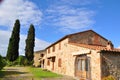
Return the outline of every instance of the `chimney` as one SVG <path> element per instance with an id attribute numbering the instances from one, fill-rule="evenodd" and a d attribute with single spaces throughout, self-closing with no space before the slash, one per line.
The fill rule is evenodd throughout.
<path id="1" fill-rule="evenodd" d="M 110 50 L 114 48 L 114 46 L 111 41 L 108 41 L 107 46 L 106 45 L 107 50 Z"/>

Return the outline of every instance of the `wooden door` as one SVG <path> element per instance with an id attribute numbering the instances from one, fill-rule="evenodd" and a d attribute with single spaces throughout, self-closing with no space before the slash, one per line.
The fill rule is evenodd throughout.
<path id="1" fill-rule="evenodd" d="M 52 70 L 54 70 L 54 62 L 52 62 Z"/>
<path id="2" fill-rule="evenodd" d="M 75 66 L 75 76 L 80 78 L 82 80 L 87 80 L 85 79 L 90 80 L 91 80 L 90 67 L 90 58 L 89 58 L 85 55 L 81 55 L 76 57 Z"/>
<path id="3" fill-rule="evenodd" d="M 54 69 L 55 57 L 52 57 L 52 70 L 54 70 Z"/>
<path id="4" fill-rule="evenodd" d="M 76 63 L 76 76 L 80 78 L 81 79 L 86 79 L 87 75 L 86 72 L 87 74 L 86 69 L 86 59 L 80 58 L 81 57 L 77 58 Z"/>

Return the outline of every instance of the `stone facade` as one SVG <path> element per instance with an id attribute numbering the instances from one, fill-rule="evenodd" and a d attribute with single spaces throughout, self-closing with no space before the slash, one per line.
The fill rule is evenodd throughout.
<path id="1" fill-rule="evenodd" d="M 81 80 L 102 80 L 102 78 L 108 76 L 108 75 L 112 75 L 116 77 L 118 76 L 113 74 L 116 74 L 116 71 L 113 72 L 115 73 L 111 73 L 106 70 L 106 66 L 107 62 L 105 63 L 106 60 L 103 57 L 103 56 L 112 61 L 112 63 L 116 63 L 117 67 L 119 67 L 120 65 L 120 64 L 117 64 L 120 60 L 116 60 L 119 59 L 120 59 L 120 56 L 117 55 L 120 54 L 120 50 L 112 48 L 107 49 L 108 40 L 101 36 L 95 32 L 91 30 L 86 31 L 73 34 L 68 35 L 64 37 L 56 42 L 52 44 L 46 48 L 46 52 L 44 56 L 40 59 L 42 61 L 43 67 L 44 68 L 57 73 L 60 74 L 71 76 L 75 77 Z M 111 70 L 114 68 L 110 67 L 113 65 L 108 66 Z M 112 55 L 108 54 L 111 53 Z M 116 58 L 117 56 L 117 59 L 114 58 Z M 114 57 L 113 56 L 114 54 Z"/>
<path id="2" fill-rule="evenodd" d="M 42 65 L 41 60 L 46 57 L 44 57 L 46 53 L 46 50 L 41 50 L 39 51 L 34 52 L 34 64 L 32 64 L 36 67 L 41 67 Z"/>
<path id="3" fill-rule="evenodd" d="M 106 46 L 107 44 L 107 39 L 106 39 L 95 32 L 90 30 L 86 31 L 73 34 L 70 36 L 69 41 L 70 42 L 78 43 L 83 44 L 97 45 L 99 45 Z"/>
<path id="4" fill-rule="evenodd" d="M 116 79 L 117 80 L 119 80 L 120 78 L 120 53 L 114 52 L 115 53 L 109 52 L 105 52 L 107 53 L 102 52 L 104 53 L 101 53 L 102 65 L 101 64 L 102 70 L 102 78 L 110 75 L 114 76 Z"/>

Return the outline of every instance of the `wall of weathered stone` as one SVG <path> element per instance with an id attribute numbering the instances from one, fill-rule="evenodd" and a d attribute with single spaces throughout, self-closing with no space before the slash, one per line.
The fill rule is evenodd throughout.
<path id="1" fill-rule="evenodd" d="M 90 44 L 104 45 L 104 47 L 107 43 L 107 40 L 99 36 L 93 32 L 89 32 L 84 34 L 79 34 L 71 35 L 69 39 L 67 38 L 59 42 L 48 48 L 47 49 L 47 53 L 46 55 L 45 66 L 46 64 L 45 68 L 52 71 L 57 73 L 71 76 L 75 76 L 75 62 L 76 56 L 81 54 L 87 54 L 88 57 L 90 57 L 91 61 L 90 60 L 91 74 L 90 72 L 91 76 L 91 80 L 101 80 L 101 57 L 97 50 L 92 50 L 78 46 L 72 45 L 68 43 L 71 42 L 79 43 Z M 53 68 L 53 62 L 51 60 L 52 57 L 55 57 L 54 67 L 54 71 L 52 68 Z M 58 66 L 58 60 L 61 59 L 61 67 Z M 50 64 L 48 67 L 47 62 L 49 60 L 50 60 Z M 53 51 L 53 46 L 55 47 L 55 51 Z M 48 53 L 48 49 L 50 49 L 50 53 Z M 59 47 L 61 44 L 61 49 L 59 49 Z M 90 53 L 88 52 L 91 51 Z M 77 55 L 75 55 L 76 53 Z"/>
<path id="2" fill-rule="evenodd" d="M 69 45 L 69 49 L 70 50 L 69 53 L 72 53 L 75 54 L 75 53 L 78 54 L 79 51 L 79 54 L 84 54 L 84 52 L 87 53 L 87 57 L 90 57 L 90 68 L 91 68 L 91 72 L 90 73 L 91 75 L 90 76 L 91 76 L 91 80 L 101 80 L 101 58 L 100 58 L 100 53 L 99 54 L 97 50 L 90 50 L 91 49 L 83 48 L 83 47 L 78 47 L 79 46 Z M 73 66 L 72 68 L 75 70 L 75 67 L 74 64 L 71 63 L 71 66 Z M 75 71 L 73 71 L 71 75 L 73 75 L 73 73 L 75 73 Z M 89 49 L 90 53 L 87 53 Z M 67 72 L 70 73 L 70 72 Z M 74 60 L 75 60 L 75 59 Z M 68 69 L 69 69 L 69 68 Z M 69 70 L 68 70 L 69 71 Z"/>
<path id="3" fill-rule="evenodd" d="M 36 67 L 40 66 L 40 60 L 39 62 L 40 54 L 38 53 L 34 53 L 34 64 L 32 64 Z"/>
<path id="4" fill-rule="evenodd" d="M 86 32 L 85 32 L 78 34 L 80 33 L 73 35 L 71 35 L 69 41 L 70 42 L 80 43 L 85 44 L 90 44 L 101 45 L 106 46 L 108 41 L 100 36 L 94 32 L 90 31 Z"/>
<path id="5" fill-rule="evenodd" d="M 52 47 L 50 47 L 51 53 L 47 53 L 47 58 L 54 56 L 55 56 L 54 69 L 53 71 L 52 69 L 52 64 L 53 64 L 51 60 L 50 62 L 50 66 L 47 66 L 46 68 L 55 72 L 61 74 L 72 76 L 76 77 L 75 76 L 75 62 L 76 56 L 79 54 L 77 53 L 82 54 L 86 54 L 87 53 L 89 54 L 86 55 L 91 58 L 91 63 L 90 61 L 91 65 L 91 79 L 94 80 L 101 80 L 101 70 L 100 70 L 101 68 L 100 61 L 101 63 L 100 54 L 99 52 L 98 54 L 96 50 L 92 50 L 85 48 L 72 45 L 67 42 L 69 40 L 67 39 L 61 42 L 61 50 L 59 50 L 59 43 L 55 45 L 55 52 L 52 52 Z M 58 66 L 58 61 L 59 57 L 62 61 L 61 63 L 61 67 Z M 90 53 L 87 52 L 90 51 L 92 52 Z M 77 55 L 75 55 L 76 53 Z"/>
<path id="6" fill-rule="evenodd" d="M 91 54 L 87 55 L 91 58 L 91 80 L 101 80 L 101 63 L 100 52 L 99 54 L 97 50 L 91 50 Z"/>
<path id="7" fill-rule="evenodd" d="M 117 80 L 119 80 L 120 78 L 120 53 L 108 52 L 104 53 L 101 53 L 102 64 L 101 69 L 102 67 L 102 78 L 105 77 L 109 76 L 110 75 L 114 76 Z"/>
<path id="8" fill-rule="evenodd" d="M 50 58 L 55 56 L 54 69 L 55 70 L 52 70 L 52 66 L 53 62 L 51 60 L 50 63 L 49 67 L 48 64 L 46 68 L 53 71 L 57 73 L 65 74 L 66 72 L 66 63 L 65 65 L 66 60 L 65 56 L 66 44 L 68 43 L 68 39 L 67 39 L 63 40 L 63 41 L 58 43 L 54 45 L 55 47 L 55 51 L 54 52 L 52 51 L 53 47 L 48 48 L 51 49 L 50 50 L 50 53 L 48 53 L 48 49 L 47 50 L 47 62 L 49 59 Z M 58 59 L 61 59 L 61 67 L 58 67 Z M 61 48 L 58 47 L 62 46 L 61 47 Z"/>
<path id="9" fill-rule="evenodd" d="M 40 67 L 41 66 L 40 59 L 45 59 L 46 57 L 45 58 L 46 54 L 45 56 L 46 52 L 45 50 L 40 50 L 42 51 L 38 51 L 34 52 L 34 61 L 33 65 L 36 67 Z M 41 54 L 45 54 L 44 55 L 42 58 Z"/>

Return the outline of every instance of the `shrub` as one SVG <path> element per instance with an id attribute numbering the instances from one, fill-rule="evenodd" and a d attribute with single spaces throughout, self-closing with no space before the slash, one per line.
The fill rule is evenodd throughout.
<path id="1" fill-rule="evenodd" d="M 3 58 L 0 54 L 0 70 L 4 68 L 2 67 L 5 67 L 6 63 L 4 58 L 3 60 Z"/>
<path id="2" fill-rule="evenodd" d="M 26 57 L 23 64 L 26 66 L 32 66 L 33 65 L 33 61 L 28 61 Z"/>
<path id="3" fill-rule="evenodd" d="M 14 65 L 22 65 L 20 66 L 24 65 L 25 57 L 23 56 L 19 56 L 15 62 L 14 61 Z"/>
<path id="4" fill-rule="evenodd" d="M 23 66 L 24 60 L 25 59 L 24 56 L 19 56 L 16 60 L 12 62 L 7 60 L 7 62 L 6 60 L 7 66 Z"/>
<path id="5" fill-rule="evenodd" d="M 117 80 L 112 76 L 111 75 L 109 76 L 102 79 L 103 80 Z"/>
<path id="6" fill-rule="evenodd" d="M 6 66 L 14 66 L 14 62 L 12 62 L 8 60 L 6 60 Z"/>
<path id="7" fill-rule="evenodd" d="M 16 60 L 12 62 L 7 60 L 7 62 L 6 60 L 7 66 L 31 66 L 33 63 L 33 61 L 30 62 L 30 60 L 29 62 L 25 56 L 19 56 Z"/>
<path id="8" fill-rule="evenodd" d="M 12 62 L 7 60 L 6 62 L 7 66 L 31 66 L 33 63 L 33 61 L 30 62 L 30 60 L 29 62 L 25 56 L 19 56 L 16 60 Z"/>

